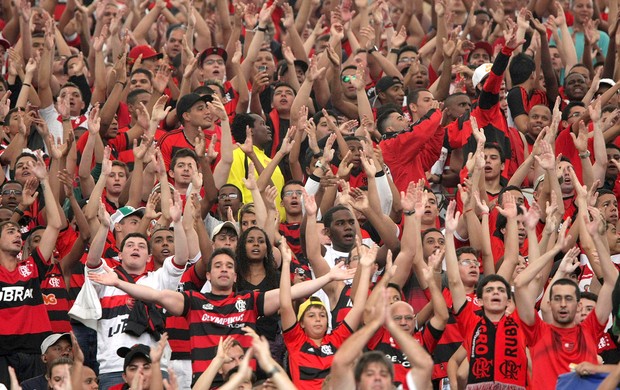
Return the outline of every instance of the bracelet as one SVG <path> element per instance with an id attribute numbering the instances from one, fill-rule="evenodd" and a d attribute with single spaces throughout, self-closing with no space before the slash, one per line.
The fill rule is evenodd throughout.
<path id="1" fill-rule="evenodd" d="M 15 207 L 13 211 L 13 212 L 17 213 L 22 216 L 24 216 L 24 210 L 23 212 L 20 208 L 19 210 L 19 207 Z"/>
<path id="2" fill-rule="evenodd" d="M 401 53 L 400 52 L 400 50 L 395 48 L 391 48 L 393 49 L 390 49 L 390 53 L 397 54 Z"/>
<path id="3" fill-rule="evenodd" d="M 377 46 L 375 46 L 371 47 L 370 50 L 369 48 L 367 52 L 369 53 L 367 54 L 372 54 L 373 52 L 378 51 L 378 50 Z"/>
<path id="4" fill-rule="evenodd" d="M 32 85 L 28 83 L 23 83 L 21 84 L 29 87 L 32 87 Z"/>
<path id="5" fill-rule="evenodd" d="M 579 155 L 580 159 L 584 159 L 589 158 L 591 154 L 589 150 L 587 150 L 581 153 L 579 153 Z"/>
<path id="6" fill-rule="evenodd" d="M 254 32 L 260 31 L 261 32 L 266 33 L 268 29 L 266 28 L 268 27 L 261 27 L 257 24 L 255 28 L 254 27 Z"/>
<path id="7" fill-rule="evenodd" d="M 71 120 L 71 118 L 62 118 L 62 122 L 70 122 Z"/>
<path id="8" fill-rule="evenodd" d="M 463 212 L 463 215 L 467 213 L 472 211 L 474 209 L 471 208 L 466 210 Z"/>
<path id="9" fill-rule="evenodd" d="M 126 86 L 126 82 L 116 81 L 115 84 L 121 84 L 123 88 Z"/>
<path id="10" fill-rule="evenodd" d="M 393 24 L 392 23 L 388 23 L 384 25 L 384 28 L 393 28 Z"/>
<path id="11" fill-rule="evenodd" d="M 415 214 L 415 210 L 406 210 L 402 212 L 404 213 L 403 214 L 407 216 L 411 216 Z"/>
<path id="12" fill-rule="evenodd" d="M 442 271 L 440 270 L 438 271 L 434 270 L 432 271 L 436 274 L 442 274 Z"/>

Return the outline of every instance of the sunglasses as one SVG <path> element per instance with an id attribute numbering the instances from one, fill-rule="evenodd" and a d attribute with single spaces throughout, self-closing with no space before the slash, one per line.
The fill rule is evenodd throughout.
<path id="1" fill-rule="evenodd" d="M 352 81 L 352 80 L 357 78 L 356 77 L 355 75 L 350 75 L 352 76 L 346 75 L 348 76 L 342 76 L 341 78 L 343 82 L 348 83 Z"/>

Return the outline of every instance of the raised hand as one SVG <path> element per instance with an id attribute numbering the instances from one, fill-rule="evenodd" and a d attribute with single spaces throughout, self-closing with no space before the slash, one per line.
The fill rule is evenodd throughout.
<path id="1" fill-rule="evenodd" d="M 174 193 L 172 199 L 172 204 L 170 208 L 170 216 L 173 222 L 176 224 L 180 222 L 182 217 L 183 207 L 182 201 L 180 195 L 180 193 L 176 190 L 174 190 Z M 163 183 L 164 186 L 168 183 Z"/>
<path id="2" fill-rule="evenodd" d="M 152 347 L 151 346 L 150 353 L 151 361 L 154 362 L 158 362 L 160 361 L 166 347 L 168 339 L 168 334 L 169 333 L 165 332 L 161 335 L 161 337 L 156 346 Z"/>
<path id="3" fill-rule="evenodd" d="M 316 216 L 318 209 L 314 195 L 309 195 L 304 188 L 303 193 L 303 201 L 307 217 L 308 216 Z"/>
<path id="4" fill-rule="evenodd" d="M 581 153 L 585 152 L 587 150 L 588 138 L 588 132 L 585 125 L 584 121 L 580 119 L 578 133 L 577 137 L 573 132 L 569 132 L 574 143 L 576 149 Z"/>
<path id="5" fill-rule="evenodd" d="M 542 211 L 538 203 L 534 201 L 530 206 L 529 210 L 525 210 L 525 206 L 521 206 L 524 211 L 524 220 L 523 220 L 526 230 L 531 231 L 535 231 L 536 227 L 540 220 L 541 214 L 542 216 Z"/>
<path id="6" fill-rule="evenodd" d="M 588 215 L 584 215 L 584 220 L 588 232 L 592 237 L 601 236 L 605 235 L 606 229 L 606 223 L 605 219 L 600 210 L 592 206 L 588 206 Z"/>
<path id="7" fill-rule="evenodd" d="M 242 179 L 245 186 L 248 190 L 252 191 L 258 189 L 257 185 L 255 171 L 255 167 L 253 163 L 249 162 L 248 166 L 247 175 L 247 179 L 245 178 Z"/>
<path id="8" fill-rule="evenodd" d="M 341 281 L 348 280 L 353 278 L 355 274 L 355 268 L 351 269 L 343 268 L 346 262 L 341 261 L 329 270 L 328 276 L 331 281 Z"/>
<path id="9" fill-rule="evenodd" d="M 339 178 L 345 178 L 349 176 L 351 171 L 353 167 L 353 163 L 350 162 L 353 156 L 352 155 L 351 151 L 348 151 L 347 153 L 341 161 L 340 165 L 339 165 L 337 174 Z"/>
<path id="10" fill-rule="evenodd" d="M 461 213 L 458 211 L 456 211 L 456 203 L 453 199 L 449 205 L 446 213 L 445 224 L 446 233 L 454 233 L 456 230 Z"/>
<path id="11" fill-rule="evenodd" d="M 361 212 L 367 211 L 370 207 L 369 201 L 367 195 L 361 189 L 357 188 L 352 188 L 350 192 L 351 202 L 351 206 L 355 209 Z"/>
<path id="12" fill-rule="evenodd" d="M 37 199 L 39 194 L 37 191 L 38 183 L 37 179 L 33 178 L 29 178 L 23 187 L 21 204 L 27 208 L 31 206 Z"/>
<path id="13" fill-rule="evenodd" d="M 157 207 L 160 203 L 161 197 L 161 192 L 153 192 L 149 196 L 146 205 L 144 214 L 144 218 L 149 221 L 156 220 L 161 217 L 162 213 L 156 211 Z"/>
<path id="14" fill-rule="evenodd" d="M 104 204 L 100 202 L 97 217 L 100 223 L 104 228 L 109 229 L 111 221 L 111 217 L 109 213 L 107 211 Z"/>
<path id="15" fill-rule="evenodd" d="M 434 279 L 434 273 L 441 273 L 441 264 L 443 260 L 445 253 L 445 248 L 435 250 L 429 257 L 428 260 L 428 264 L 425 264 L 423 268 L 423 276 L 424 280 L 428 283 L 432 283 Z"/>
<path id="16" fill-rule="evenodd" d="M 580 265 L 578 257 L 581 251 L 576 245 L 568 251 L 564 256 L 559 266 L 558 271 L 561 274 L 567 277 L 573 273 Z"/>
<path id="17" fill-rule="evenodd" d="M 37 150 L 36 155 L 36 162 L 29 161 L 30 168 L 35 176 L 39 181 L 48 179 L 48 171 L 44 161 L 42 151 Z"/>
<path id="18" fill-rule="evenodd" d="M 254 152 L 253 145 L 252 132 L 249 126 L 246 126 L 246 138 L 243 144 L 237 143 L 237 144 L 242 151 L 243 151 L 245 155 L 249 156 L 253 154 Z"/>
<path id="19" fill-rule="evenodd" d="M 510 192 L 505 192 L 503 195 L 503 207 L 497 206 L 496 207 L 500 213 L 500 214 L 504 216 L 508 219 L 516 218 L 518 213 L 516 204 L 515 199 Z"/>
<path id="20" fill-rule="evenodd" d="M 539 144 L 539 155 L 534 156 L 535 159 L 539 164 L 541 168 L 547 171 L 555 170 L 556 160 L 552 148 L 547 141 L 543 139 Z"/>

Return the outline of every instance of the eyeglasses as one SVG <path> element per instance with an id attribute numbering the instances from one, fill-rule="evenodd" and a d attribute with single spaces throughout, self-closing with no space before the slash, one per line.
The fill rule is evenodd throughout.
<path id="1" fill-rule="evenodd" d="M 394 316 L 393 319 L 394 321 L 398 322 L 403 320 L 404 319 L 408 321 L 413 321 L 416 317 L 416 315 L 410 316 L 412 315 L 407 315 L 405 316 Z"/>
<path id="2" fill-rule="evenodd" d="M 352 80 L 357 78 L 356 77 L 355 75 L 350 75 L 352 76 L 346 75 L 348 76 L 342 76 L 341 78 L 343 82 L 348 83 L 352 81 Z"/>
<path id="3" fill-rule="evenodd" d="M 222 60 L 217 60 L 209 59 L 204 61 L 204 64 L 208 65 L 212 65 L 216 64 L 220 65 L 224 65 L 224 61 Z"/>
<path id="4" fill-rule="evenodd" d="M 218 197 L 218 199 L 222 200 L 229 199 L 236 199 L 238 198 L 238 194 L 236 193 L 232 193 L 228 194 L 220 194 Z"/>
<path id="5" fill-rule="evenodd" d="M 400 58 L 399 61 L 401 63 L 410 63 L 414 62 L 416 58 L 412 57 L 403 57 L 405 58 Z"/>
<path id="6" fill-rule="evenodd" d="M 1 193 L 1 195 L 6 196 L 11 196 L 9 195 L 17 196 L 21 196 L 22 194 L 22 190 L 3 190 Z"/>
<path id="7" fill-rule="evenodd" d="M 288 190 L 283 193 L 284 198 L 285 197 L 289 197 L 293 195 L 294 194 L 298 196 L 302 196 L 303 192 L 302 190 Z"/>
<path id="8" fill-rule="evenodd" d="M 459 261 L 460 266 L 461 265 L 468 266 L 473 266 L 478 267 L 480 266 L 480 262 L 476 260 L 467 259 L 465 260 Z"/>

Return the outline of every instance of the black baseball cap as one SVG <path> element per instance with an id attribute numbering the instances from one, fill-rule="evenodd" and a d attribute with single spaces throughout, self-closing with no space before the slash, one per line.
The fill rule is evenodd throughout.
<path id="1" fill-rule="evenodd" d="M 117 350 L 117 355 L 124 358 L 123 372 L 134 358 L 141 356 L 145 358 L 147 362 L 151 363 L 150 351 L 150 347 L 146 345 L 142 344 L 136 344 L 130 348 L 126 347 L 122 347 Z"/>
<path id="2" fill-rule="evenodd" d="M 183 114 L 188 111 L 197 103 L 201 101 L 206 103 L 213 101 L 212 94 L 206 93 L 208 94 L 201 95 L 194 93 L 189 93 L 180 98 L 176 105 L 177 115 L 178 118 L 181 118 Z"/>
<path id="3" fill-rule="evenodd" d="M 199 55 L 198 62 L 200 66 L 202 66 L 207 56 L 212 55 L 216 55 L 221 56 L 225 63 L 227 60 L 227 53 L 225 49 L 217 47 L 211 47 L 206 49 Z"/>
<path id="4" fill-rule="evenodd" d="M 402 81 L 397 77 L 387 76 L 383 76 L 377 83 L 375 87 L 375 89 L 377 93 L 386 91 L 393 86 L 397 84 L 403 85 Z"/>

